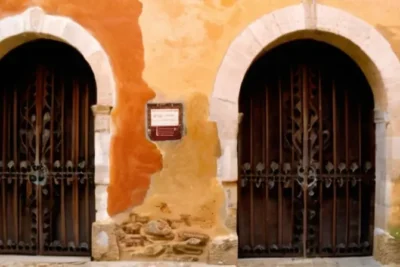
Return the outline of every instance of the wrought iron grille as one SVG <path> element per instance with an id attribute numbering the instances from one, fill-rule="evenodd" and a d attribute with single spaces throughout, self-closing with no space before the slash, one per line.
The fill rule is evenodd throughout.
<path id="1" fill-rule="evenodd" d="M 93 75 L 83 58 L 73 49 L 61 43 L 43 40 L 26 44 L 10 52 L 0 63 L 2 76 L 0 86 L 1 111 L 0 118 L 0 254 L 90 255 L 91 224 L 94 218 L 94 135 L 93 120 L 90 108 L 95 102 L 95 88 Z"/>
<path id="2" fill-rule="evenodd" d="M 367 82 L 358 67 L 342 52 L 321 43 L 307 41 L 288 44 L 274 50 L 253 64 L 245 78 L 240 99 L 240 110 L 243 114 L 239 135 L 239 163 L 240 179 L 238 213 L 239 252 L 241 257 L 280 256 L 315 256 L 368 255 L 372 253 L 375 175 L 374 166 L 374 149 L 373 98 Z"/>

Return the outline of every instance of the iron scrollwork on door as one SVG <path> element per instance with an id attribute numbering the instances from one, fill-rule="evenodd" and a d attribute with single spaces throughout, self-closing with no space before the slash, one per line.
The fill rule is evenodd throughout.
<path id="1" fill-rule="evenodd" d="M 72 48 L 60 47 L 61 44 L 39 42 L 20 47 L 2 59 L 0 67 L 6 74 L 0 86 L 0 124 L 3 128 L 0 132 L 0 254 L 25 254 L 90 256 L 91 225 L 94 219 L 94 126 L 92 113 L 90 108 L 96 101 L 95 84 L 90 69 L 79 55 Z M 10 65 L 16 69 L 11 70 Z"/>
<path id="2" fill-rule="evenodd" d="M 297 177 L 296 181 L 303 189 L 307 189 L 308 191 L 309 196 L 313 196 L 314 194 L 314 190 L 317 185 L 317 168 L 314 166 L 309 166 L 308 169 L 308 173 L 306 173 L 306 168 L 302 167 L 301 162 L 297 168 Z M 300 191 L 300 194 L 298 195 L 299 199 L 304 191 Z"/>
<path id="3" fill-rule="evenodd" d="M 295 52 L 289 56 L 285 53 L 277 52 L 280 56 L 271 55 L 254 63 L 248 72 L 242 86 L 239 110 L 244 116 L 240 126 L 238 149 L 240 177 L 238 212 L 239 253 L 244 257 L 259 257 L 266 256 L 275 257 L 361 255 L 370 255 L 372 236 L 370 232 L 373 216 L 374 164 L 369 161 L 374 158 L 374 136 L 372 116 L 373 108 L 372 94 L 365 91 L 370 89 L 356 69 L 346 67 L 352 65 L 341 56 L 333 52 L 329 55 L 335 62 L 339 59 L 349 64 L 341 64 L 345 70 L 336 71 L 334 66 L 329 66 L 314 56 L 316 50 L 307 47 L 304 54 Z"/>
<path id="4" fill-rule="evenodd" d="M 31 165 L 31 168 L 29 174 L 29 178 L 32 183 L 36 185 L 44 186 L 46 184 L 49 172 L 49 171 L 46 165 L 42 163 L 40 164 L 35 164 Z"/>

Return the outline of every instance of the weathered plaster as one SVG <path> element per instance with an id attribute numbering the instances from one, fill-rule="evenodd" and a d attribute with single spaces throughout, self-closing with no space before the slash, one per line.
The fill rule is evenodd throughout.
<path id="1" fill-rule="evenodd" d="M 326 42 L 339 48 L 353 58 L 363 71 L 374 93 L 377 129 L 376 146 L 376 174 L 377 178 L 376 189 L 376 209 L 383 212 L 376 212 L 376 227 L 387 231 L 391 223 L 394 211 L 400 214 L 400 208 L 392 206 L 390 215 L 384 207 L 390 206 L 393 185 L 390 181 L 398 176 L 395 169 L 391 168 L 393 162 L 397 157 L 393 145 L 397 146 L 397 139 L 387 137 L 393 132 L 386 128 L 388 122 L 379 118 L 388 116 L 394 107 L 393 103 L 398 94 L 397 88 L 400 83 L 400 63 L 386 39 L 372 26 L 346 12 L 323 5 L 316 5 L 314 22 L 310 22 L 310 16 L 303 4 L 284 8 L 263 16 L 252 23 L 233 40 L 223 60 L 215 80 L 214 90 L 211 96 L 210 118 L 217 123 L 219 137 L 221 145 L 221 156 L 218 161 L 219 178 L 224 181 L 228 180 L 233 181 L 237 180 L 237 154 L 232 152 L 232 136 L 227 133 L 236 131 L 239 122 L 238 103 L 241 85 L 248 68 L 256 58 L 273 47 L 292 40 L 308 38 Z M 229 109 L 233 112 L 225 112 Z"/>
<path id="2" fill-rule="evenodd" d="M 0 20 L 0 40 L 5 43 L 0 47 L 0 58 L 7 54 L 10 50 L 27 41 L 39 38 L 51 38 L 60 40 L 72 46 L 78 50 L 86 60 L 90 66 L 95 76 L 97 88 L 97 98 L 99 104 L 112 105 L 115 98 L 115 84 L 114 75 L 108 57 L 106 53 L 98 41 L 86 30 L 80 25 L 69 18 L 61 16 L 55 16 L 47 14 L 39 7 L 32 7 L 20 14 L 14 16 L 10 16 Z"/>
<path id="3" fill-rule="evenodd" d="M 215 75 L 228 46 L 238 33 L 256 18 L 280 8 L 299 3 L 299 0 L 262 1 L 256 0 L 206 0 L 202 1 L 182 0 L 169 0 L 151 1 L 141 0 L 144 8 L 139 20 L 142 31 L 145 50 L 144 56 L 146 64 L 143 73 L 144 80 L 156 91 L 157 95 L 163 95 L 170 99 L 183 98 L 194 92 L 199 92 L 209 95 L 212 91 Z M 158 27 L 153 27 L 155 19 Z"/>
<path id="4" fill-rule="evenodd" d="M 171 142 L 160 142 L 156 144 L 163 153 L 163 170 L 153 175 L 151 185 L 146 197 L 142 204 L 133 208 L 131 212 L 114 217 L 114 221 L 118 224 L 118 237 L 120 249 L 121 259 L 126 260 L 148 258 L 163 260 L 171 260 L 198 261 L 205 262 L 209 261 L 209 250 L 217 236 L 229 244 L 237 242 L 229 234 L 236 231 L 225 226 L 224 201 L 225 197 L 223 188 L 216 178 L 216 161 L 219 154 L 219 148 L 216 125 L 208 120 L 208 98 L 204 94 L 194 93 L 184 100 L 185 108 L 185 122 L 186 132 L 182 140 Z M 222 246 L 214 245 L 219 248 L 221 254 L 224 250 L 228 255 L 236 254 L 236 245 Z M 228 261 L 230 264 L 237 260 L 237 255 Z M 140 233 L 141 236 L 134 239 L 128 239 Z M 155 240 L 159 240 L 156 244 L 151 243 Z"/>
<path id="5" fill-rule="evenodd" d="M 109 107 L 116 103 L 111 115 L 96 115 L 96 175 L 98 219 L 108 218 L 108 214 L 114 215 L 136 206 L 136 211 L 159 218 L 177 215 L 193 209 L 192 216 L 213 220 L 213 226 L 204 231 L 211 236 L 234 232 L 236 217 L 236 181 L 237 177 L 236 134 L 239 118 L 235 101 L 214 97 L 207 101 L 214 87 L 215 76 L 230 44 L 240 32 L 253 43 L 249 46 L 238 46 L 238 59 L 244 58 L 247 65 L 240 70 L 233 68 L 230 73 L 231 81 L 220 82 L 220 87 L 232 89 L 241 84 L 241 78 L 250 63 L 267 43 L 256 43 L 272 37 L 270 47 L 285 41 L 307 37 L 325 41 L 337 46 L 350 55 L 362 68 L 374 90 L 377 109 L 390 112 L 390 124 L 382 123 L 377 129 L 377 161 L 383 167 L 378 176 L 390 180 L 400 177 L 400 160 L 387 162 L 385 158 L 397 157 L 398 143 L 396 139 L 400 132 L 400 99 L 392 88 L 398 87 L 397 58 L 385 56 L 391 51 L 390 44 L 396 52 L 398 48 L 400 18 L 397 14 L 400 6 L 398 1 L 384 1 L 376 9 L 376 0 L 366 0 L 361 4 L 354 0 L 320 0 L 316 2 L 331 4 L 358 16 L 376 28 L 378 32 L 362 21 L 344 12 L 319 5 L 313 10 L 300 5 L 295 13 L 280 15 L 283 8 L 300 3 L 300 0 L 263 1 L 255 0 L 197 0 L 121 1 L 111 6 L 108 1 L 14 0 L 0 3 L 1 8 L 0 17 L 15 16 L 30 6 L 40 6 L 49 15 L 66 17 L 80 25 L 98 41 L 111 62 L 115 80 L 115 99 L 109 96 L 99 103 Z M 144 128 L 144 104 L 156 96 L 157 101 L 183 101 L 192 114 L 186 119 L 188 135 L 180 142 L 153 144 L 146 139 Z M 398 193 L 397 181 L 382 186 L 376 211 L 376 221 L 385 229 L 389 220 L 389 212 L 394 219 L 399 217 L 389 205 L 397 205 L 394 198 L 388 196 L 388 192 Z M 268 19 L 269 31 L 264 33 L 263 24 L 250 27 L 252 31 L 260 31 L 264 34 L 254 37 L 249 31 L 241 32 L 252 22 L 267 14 L 271 15 Z M 105 69 L 95 61 L 106 58 L 103 53 L 92 54 L 88 61 L 92 61 L 101 71 Z M 97 76 L 96 83 L 110 84 L 107 88 L 114 92 L 112 85 L 104 75 Z M 15 44 L 4 41 L 0 47 L 0 54 L 9 51 Z M 50 25 L 57 31 L 58 27 L 71 39 L 71 30 L 64 25 Z M 82 38 L 74 41 L 84 51 L 91 51 Z M 208 120 L 208 116 L 215 118 L 215 112 L 219 113 L 216 125 Z M 374 40 L 383 39 L 382 34 L 388 39 L 377 46 Z M 20 36 L 23 43 L 32 37 Z M 322 31 L 310 33 L 314 27 Z M 223 201 L 227 207 L 220 212 Z M 163 170 L 150 177 L 163 166 Z M 230 241 L 231 235 L 226 235 L 225 239 Z M 107 127 L 112 119 L 112 127 Z"/>
<path id="6" fill-rule="evenodd" d="M 98 41 L 86 30 L 81 26 L 69 18 L 61 16 L 55 16 L 47 14 L 39 7 L 32 7 L 19 14 L 14 16 L 10 16 L 0 20 L 0 58 L 19 45 L 38 38 L 55 39 L 66 43 L 77 49 L 86 60 L 94 74 L 96 82 L 97 94 L 97 102 L 102 105 L 112 105 L 115 98 L 115 84 L 114 75 L 108 57 L 106 53 Z M 95 176 L 95 181 L 104 180 L 100 177 L 109 176 L 108 170 L 109 160 L 109 138 L 104 138 L 102 133 L 97 129 L 95 136 L 97 146 L 95 158 L 96 169 L 101 171 L 95 172 L 100 176 Z M 107 218 L 106 206 L 102 205 L 102 201 L 96 201 L 96 218 L 99 219 Z M 102 127 L 109 131 L 110 120 L 106 120 Z M 96 199 L 102 196 L 107 196 L 103 194 L 99 194 Z M 96 122 L 97 128 L 99 124 L 97 117 Z M 101 191 L 96 188 L 96 192 Z"/>
<path id="7" fill-rule="evenodd" d="M 0 33 L 9 35 L 23 33 L 17 41 L 3 42 L 0 51 L 6 52 L 20 43 L 39 37 L 62 39 L 79 50 L 90 64 L 95 75 L 98 92 L 98 104 L 111 106 L 115 105 L 111 115 L 113 123 L 111 128 L 112 136 L 108 133 L 96 133 L 96 143 L 106 149 L 101 150 L 102 156 L 96 157 L 96 182 L 108 187 L 107 192 L 102 194 L 106 199 L 99 198 L 98 208 L 102 209 L 97 215 L 98 219 L 107 218 L 109 214 L 114 215 L 142 202 L 144 198 L 150 183 L 150 175 L 161 168 L 161 156 L 155 145 L 149 142 L 144 136 L 144 123 L 130 123 L 144 121 L 144 104 L 154 96 L 154 92 L 146 85 L 141 76 L 144 64 L 141 31 L 137 23 L 142 7 L 138 1 L 126 1 L 110 6 L 107 1 L 84 1 L 74 0 L 63 3 L 57 0 L 19 0 L 1 2 L 0 18 L 10 24 Z M 19 21 L 20 15 L 29 6 L 37 6 L 43 9 L 47 14 L 44 22 L 35 18 L 41 14 L 34 11 L 32 22 L 30 15 Z M 33 26 L 32 31 L 41 31 L 39 36 L 26 36 L 26 27 L 30 22 Z M 48 35 L 43 35 L 44 31 L 48 31 Z M 98 40 L 94 46 L 92 40 Z M 112 63 L 112 73 L 110 64 L 109 59 Z M 82 30 L 87 34 L 81 35 Z M 99 162 L 100 157 L 105 161 Z M 109 164 L 115 168 L 108 168 Z"/>

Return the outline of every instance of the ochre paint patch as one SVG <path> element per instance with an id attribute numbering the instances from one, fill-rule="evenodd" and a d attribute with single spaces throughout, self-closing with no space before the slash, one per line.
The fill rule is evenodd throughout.
<path id="1" fill-rule="evenodd" d="M 216 176 L 216 165 L 217 159 L 220 155 L 220 146 L 218 140 L 216 123 L 208 120 L 209 114 L 208 96 L 200 93 L 194 93 L 183 100 L 185 108 L 185 119 L 186 133 L 182 140 L 158 143 L 160 149 L 163 153 L 163 169 L 152 177 L 151 184 L 148 194 L 142 205 L 137 206 L 129 213 L 123 213 L 113 218 L 118 226 L 116 231 L 120 237 L 118 244 L 120 251 L 120 260 L 156 260 L 193 261 L 206 262 L 208 257 L 208 250 L 209 242 L 217 236 L 225 235 L 233 231 L 225 226 L 225 217 L 222 213 L 225 196 L 223 188 Z M 200 242 L 197 247 L 188 247 L 184 238 L 185 233 L 193 237 Z M 132 248 L 129 237 L 138 233 L 143 236 L 143 240 L 137 243 L 138 245 Z M 157 243 L 147 242 L 157 239 Z M 156 235 L 150 233 L 157 230 Z M 194 248 L 198 251 L 188 251 Z M 173 250 L 163 249 L 167 247 Z"/>
<path id="2" fill-rule="evenodd" d="M 115 135 L 111 141 L 110 162 L 111 166 L 108 206 L 108 211 L 110 215 L 116 214 L 134 205 L 141 204 L 149 187 L 151 174 L 161 169 L 162 159 L 157 147 L 146 139 L 144 126 L 145 106 L 146 102 L 155 96 L 153 92 L 142 79 L 142 72 L 144 68 L 144 56 L 141 31 L 138 23 L 138 19 L 142 11 L 142 5 L 136 0 L 123 0 L 111 5 L 109 1 L 87 0 L 38 0 L 34 1 L 20 0 L 12 1 L 1 1 L 1 17 L 7 16 L 21 12 L 30 6 L 40 6 L 48 13 L 72 18 L 91 33 L 98 40 L 109 55 L 117 83 L 117 105 L 112 114 L 115 125 Z"/>
<path id="3" fill-rule="evenodd" d="M 167 142 L 159 144 L 160 149 L 165 152 L 163 156 L 163 169 L 153 176 L 148 196 L 141 205 L 133 209 L 134 213 L 155 218 L 174 220 L 178 219 L 188 214 L 194 221 L 200 220 L 204 226 L 200 231 L 210 236 L 220 235 L 229 232 L 225 226 L 220 212 L 225 198 L 223 189 L 216 176 L 217 162 L 220 153 L 216 123 L 208 120 L 208 111 L 209 107 L 207 95 L 195 93 L 185 100 L 185 117 L 187 132 L 183 139 L 178 142 Z"/>

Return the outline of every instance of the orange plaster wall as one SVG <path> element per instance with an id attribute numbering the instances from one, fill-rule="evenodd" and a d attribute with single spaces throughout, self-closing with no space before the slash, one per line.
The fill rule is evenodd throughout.
<path id="1" fill-rule="evenodd" d="M 153 1 L 141 0 L 144 8 L 139 20 L 142 31 L 145 50 L 145 68 L 143 74 L 143 78 L 156 93 L 159 100 L 183 100 L 190 106 L 190 97 L 197 93 L 209 96 L 212 91 L 216 73 L 229 45 L 240 32 L 248 25 L 261 16 L 275 10 L 289 5 L 302 3 L 300 0 L 287 1 L 231 0 L 208 0 L 200 1 L 178 0 L 163 0 Z M 336 7 L 350 13 L 375 27 L 391 44 L 395 53 L 400 57 L 400 1 L 392 0 L 380 1 L 377 9 L 377 0 L 315 0 L 320 4 Z M 195 172 L 190 172 L 190 167 L 196 166 L 187 161 L 176 160 L 168 163 L 169 172 L 165 169 L 153 176 L 149 197 L 138 210 L 149 209 L 149 201 L 160 196 L 159 192 L 166 191 L 176 170 L 186 167 L 187 171 L 184 176 L 191 180 Z M 193 153 L 202 153 L 193 150 L 195 143 L 183 142 L 179 146 L 179 153 L 184 156 Z M 399 226 L 400 204 L 392 208 L 390 222 Z M 178 145 L 164 145 L 159 148 L 167 155 L 177 153 Z M 390 194 L 399 195 L 399 183 L 395 182 Z M 203 165 L 203 168 L 214 168 L 214 158 L 209 160 L 209 164 Z M 195 144 L 206 142 L 206 136 L 199 136 Z M 176 192 L 177 188 L 173 186 L 169 192 Z M 176 178 L 175 184 L 179 184 L 180 178 Z M 194 192 L 195 199 L 201 195 Z M 397 160 L 393 166 L 399 166 Z M 164 163 L 168 162 L 166 157 Z"/>
<path id="2" fill-rule="evenodd" d="M 143 200 L 150 183 L 150 175 L 161 169 L 162 163 L 161 155 L 155 145 L 145 139 L 144 131 L 144 109 L 146 102 L 155 96 L 154 91 L 149 88 L 142 78 L 142 72 L 144 68 L 144 51 L 141 30 L 138 24 L 138 19 L 142 11 L 142 4 L 136 0 L 117 1 L 113 3 L 109 1 L 89 0 L 38 0 L 34 1 L 22 0 L 0 0 L 0 16 L 2 17 L 21 12 L 30 6 L 41 6 L 47 13 L 70 17 L 92 33 L 109 55 L 113 70 L 116 76 L 117 86 L 118 105 L 113 112 L 116 134 L 112 140 L 111 151 L 111 178 L 109 190 L 108 212 L 113 215 L 125 210 L 130 206 L 140 204 Z"/>
<path id="3" fill-rule="evenodd" d="M 213 86 L 219 66 L 232 40 L 250 23 L 257 18 L 278 8 L 299 3 L 299 0 L 270 1 L 248 0 L 205 0 L 201 1 L 183 0 L 159 0 L 155 1 L 141 0 L 143 8 L 139 21 L 143 36 L 145 67 L 143 74 L 144 80 L 156 93 L 155 101 L 182 101 L 185 105 L 185 118 L 187 133 L 180 142 L 158 143 L 159 148 L 163 155 L 163 169 L 153 176 L 148 194 L 142 205 L 135 207 L 133 211 L 150 217 L 172 219 L 189 213 L 195 221 L 201 220 L 203 225 L 209 225 L 213 227 L 204 227 L 203 232 L 211 236 L 223 234 L 228 231 L 224 225 L 225 214 L 220 214 L 226 198 L 223 189 L 217 178 L 217 159 L 220 154 L 216 124 L 208 120 L 209 114 L 208 98 L 213 90 Z"/>
<path id="4" fill-rule="evenodd" d="M 208 121 L 208 104 L 207 97 L 211 91 L 217 68 L 230 41 L 254 18 L 279 7 L 298 2 L 294 0 L 279 1 L 280 3 L 250 0 L 255 7 L 243 5 L 244 1 L 221 0 L 189 1 L 167 0 L 148 1 L 120 0 L 112 4 L 108 1 L 92 0 L 18 0 L 12 1 L 0 0 L 1 17 L 19 13 L 31 6 L 41 6 L 47 13 L 69 17 L 76 21 L 94 35 L 109 55 L 117 82 L 117 98 L 118 105 L 113 112 L 113 117 L 116 133 L 111 142 L 110 156 L 111 172 L 108 200 L 108 211 L 110 215 L 118 214 L 130 207 L 137 206 L 137 212 L 160 216 L 175 217 L 184 214 L 195 214 L 214 224 L 219 216 L 224 198 L 223 191 L 216 178 L 216 162 L 218 155 L 218 138 L 215 124 Z M 159 144 L 159 149 L 145 138 L 144 123 L 144 109 L 146 102 L 155 96 L 156 91 L 158 101 L 183 101 L 186 105 L 186 114 L 187 136 L 180 142 Z M 164 156 L 164 169 L 158 173 L 162 166 L 161 150 Z M 149 198 L 142 204 L 149 187 Z M 165 204 L 169 207 L 160 211 L 160 207 Z M 150 187 L 150 176 L 155 173 L 154 177 Z M 146 41 L 141 37 L 146 34 Z"/>
<path id="5" fill-rule="evenodd" d="M 243 5 L 248 1 L 216 0 L 195 1 L 183 0 L 162 0 L 152 1 L 120 0 L 111 5 L 109 1 L 91 0 L 18 0 L 12 1 L 0 0 L 0 17 L 16 14 L 31 6 L 40 6 L 49 14 L 65 16 L 73 19 L 94 35 L 109 55 L 117 83 L 117 106 L 112 113 L 116 133 L 111 141 L 110 157 L 111 173 L 108 200 L 108 211 L 110 215 L 115 215 L 133 206 L 138 206 L 136 212 L 149 213 L 157 217 L 166 215 L 160 214 L 159 207 L 167 204 L 173 218 L 184 213 L 208 217 L 204 219 L 214 224 L 219 216 L 224 198 L 222 187 L 218 184 L 216 176 L 216 162 L 218 155 L 218 138 L 215 124 L 208 121 L 208 96 L 211 91 L 219 63 L 232 39 L 251 21 L 265 12 L 291 4 L 295 4 L 299 0 L 269 1 L 250 0 L 252 5 Z M 146 102 L 157 95 L 157 101 L 182 101 L 187 105 L 185 114 L 187 130 L 187 136 L 180 142 L 159 144 L 159 149 L 146 139 L 144 127 L 144 109 Z M 163 163 L 161 152 L 164 156 L 164 168 L 160 173 Z M 186 205 L 181 205 L 183 200 L 189 200 Z M 147 192 L 150 197 L 143 202 Z M 154 174 L 150 187 L 150 176 Z"/>
<path id="6" fill-rule="evenodd" d="M 140 0 L 143 5 L 143 11 L 139 21 L 142 31 L 145 50 L 145 66 L 143 77 L 150 87 L 156 91 L 158 97 L 174 99 L 184 98 L 196 91 L 209 95 L 212 91 L 218 68 L 229 46 L 236 36 L 252 22 L 258 18 L 277 9 L 292 5 L 301 3 L 301 0 L 269 0 L 265 1 L 257 0 L 203 0 L 199 1 L 187 0 L 158 0 L 154 1 Z"/>
<path id="7" fill-rule="evenodd" d="M 302 3 L 300 0 L 145 0 L 120 0 L 112 2 L 104 0 L 0 0 L 1 17 L 21 12 L 30 6 L 39 5 L 49 13 L 71 17 L 94 35 L 109 55 L 117 82 L 118 105 L 113 112 L 113 118 L 116 128 L 116 134 L 112 140 L 111 151 L 111 183 L 109 189 L 108 212 L 113 216 L 135 205 L 137 212 L 151 214 L 155 216 L 176 215 L 184 213 L 194 213 L 215 219 L 224 199 L 223 192 L 216 178 L 216 160 L 218 156 L 218 140 L 215 124 L 208 121 L 208 97 L 212 91 L 217 71 L 229 45 L 240 32 L 251 22 L 263 15 L 285 6 Z M 157 101 L 180 101 L 185 102 L 187 134 L 182 141 L 155 145 L 145 139 L 144 128 L 144 109 L 146 102 L 153 98 Z M 318 0 L 319 3 L 337 7 L 357 16 L 374 26 L 389 40 L 395 52 L 400 56 L 400 1 L 381 1 L 376 9 L 376 0 Z"/>

